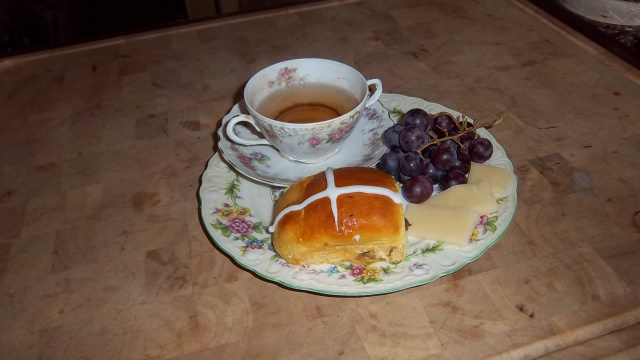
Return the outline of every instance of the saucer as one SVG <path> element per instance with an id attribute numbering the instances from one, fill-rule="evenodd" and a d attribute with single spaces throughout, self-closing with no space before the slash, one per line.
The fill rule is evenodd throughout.
<path id="1" fill-rule="evenodd" d="M 222 118 L 222 124 L 218 132 L 218 149 L 223 159 L 239 172 L 248 177 L 262 183 L 275 186 L 286 187 L 303 178 L 323 171 L 329 167 L 335 168 L 356 166 L 367 167 L 376 164 L 387 149 L 381 140 L 381 136 L 385 129 L 394 124 L 387 110 L 379 101 L 364 109 L 361 118 L 353 132 L 334 156 L 328 160 L 317 164 L 307 164 L 288 160 L 282 157 L 274 147 L 267 145 L 244 145 L 233 142 L 226 136 L 225 129 L 230 119 L 237 115 L 248 112 L 243 111 L 244 106 L 241 102 L 237 104 Z M 250 138 L 261 138 L 254 130 L 239 123 L 235 128 L 241 137 Z"/>

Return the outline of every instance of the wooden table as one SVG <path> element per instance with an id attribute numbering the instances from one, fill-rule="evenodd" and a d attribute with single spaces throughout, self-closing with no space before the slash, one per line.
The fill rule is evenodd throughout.
<path id="1" fill-rule="evenodd" d="M 485 0 L 465 1 L 373 0 L 329 2 L 201 23 L 81 46 L 1 60 L 0 65 L 0 288 L 0 353 L 3 359 L 465 359 L 487 358 L 518 359 L 542 356 L 548 359 L 637 358 L 640 351 L 640 214 L 640 77 L 636 71 L 522 2 Z M 368 297 L 334 297 L 288 290 L 246 272 L 213 246 L 199 220 L 198 180 L 214 150 L 218 123 L 240 96 L 243 84 L 254 72 L 277 61 L 299 57 L 325 57 L 351 64 L 368 77 L 381 78 L 385 92 L 419 97 L 453 108 L 479 120 L 506 113 L 505 120 L 491 132 L 507 151 L 519 179 L 517 215 L 503 238 L 480 258 L 452 274 L 425 285 L 390 294 Z"/>

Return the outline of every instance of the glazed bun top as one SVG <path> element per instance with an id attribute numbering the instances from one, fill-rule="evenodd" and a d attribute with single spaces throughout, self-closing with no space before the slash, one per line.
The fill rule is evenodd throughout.
<path id="1" fill-rule="evenodd" d="M 406 247 L 406 240 L 403 210 L 399 191 L 393 178 L 381 170 L 364 167 L 346 167 L 327 171 L 302 179 L 288 188 L 276 203 L 275 208 L 276 218 L 271 229 L 274 248 L 283 258 L 293 264 L 309 264 L 354 262 L 363 263 L 404 258 Z"/>

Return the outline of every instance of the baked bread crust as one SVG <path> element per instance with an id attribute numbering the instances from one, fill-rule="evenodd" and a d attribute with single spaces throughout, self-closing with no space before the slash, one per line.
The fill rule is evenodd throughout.
<path id="1" fill-rule="evenodd" d="M 337 229 L 329 197 L 323 197 L 312 202 L 301 210 L 287 212 L 276 224 L 271 238 L 274 248 L 278 254 L 293 265 L 319 264 L 341 264 L 347 262 L 365 264 L 384 260 L 389 261 L 396 261 L 404 259 L 408 245 L 405 230 L 403 207 L 388 196 L 361 192 L 351 192 L 337 196 Z M 381 170 L 363 167 L 348 167 L 333 170 L 335 186 L 340 187 L 359 185 L 382 187 L 397 193 L 398 189 L 393 178 Z M 302 179 L 290 186 L 278 200 L 275 206 L 275 215 L 290 206 L 299 204 L 309 197 L 327 189 L 327 179 L 324 172 Z"/>

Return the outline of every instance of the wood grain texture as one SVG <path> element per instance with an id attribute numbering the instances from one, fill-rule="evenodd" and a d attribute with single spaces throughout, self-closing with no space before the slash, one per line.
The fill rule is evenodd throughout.
<path id="1" fill-rule="evenodd" d="M 605 52 L 518 1 L 373 0 L 328 2 L 219 20 L 0 61 L 0 354 L 6 359 L 377 359 L 593 358 L 638 358 L 640 295 L 640 230 L 638 226 L 640 206 L 640 77 Z M 215 132 L 220 120 L 240 97 L 243 85 L 254 72 L 277 61 L 297 57 L 325 57 L 351 64 L 369 78 L 381 78 L 385 92 L 419 97 L 456 109 L 476 119 L 492 119 L 505 112 L 505 121 L 491 130 L 513 162 L 519 181 L 519 202 L 514 221 L 502 239 L 483 256 L 458 271 L 426 285 L 386 295 L 358 298 L 341 298 L 288 290 L 257 277 L 239 267 L 212 245 L 199 221 L 197 192 L 200 176 L 215 148 Z"/>

